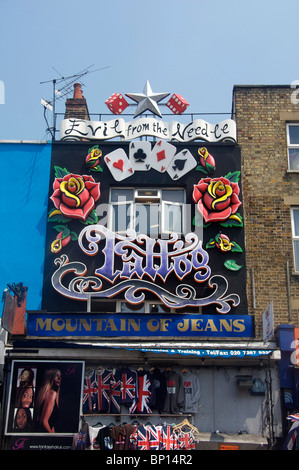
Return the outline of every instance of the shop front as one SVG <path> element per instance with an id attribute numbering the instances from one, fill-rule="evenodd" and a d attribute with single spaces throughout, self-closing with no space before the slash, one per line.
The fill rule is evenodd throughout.
<path id="1" fill-rule="evenodd" d="M 96 122 L 68 119 L 61 126 L 61 141 L 52 143 L 45 259 L 41 310 L 27 312 L 25 335 L 11 335 L 6 351 L 5 416 L 3 445 L 7 448 L 53 448 L 106 450 L 140 450 L 261 449 L 272 448 L 281 434 L 280 403 L 278 369 L 279 352 L 275 343 L 256 340 L 254 317 L 248 313 L 246 286 L 245 228 L 242 201 L 241 150 L 236 142 L 235 124 L 231 119 L 213 126 L 198 119 L 186 126 L 143 118 L 126 123 L 120 118 L 112 121 Z M 20 397 L 26 384 L 30 389 L 31 402 L 22 406 Z M 29 427 L 19 424 L 18 411 L 23 406 L 23 418 L 30 422 Z M 32 376 L 30 386 L 20 378 L 24 370 Z M 46 397 L 50 395 L 53 402 L 46 407 Z"/>

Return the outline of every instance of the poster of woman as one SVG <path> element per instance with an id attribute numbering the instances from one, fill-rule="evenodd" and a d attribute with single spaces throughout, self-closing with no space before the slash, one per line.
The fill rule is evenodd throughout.
<path id="1" fill-rule="evenodd" d="M 6 434 L 22 434 L 26 433 L 31 435 L 40 434 L 49 436 L 55 434 L 66 435 L 78 432 L 81 410 L 83 378 L 84 363 L 80 361 L 65 362 L 61 361 L 23 361 L 15 360 L 12 364 L 11 380 L 9 390 L 9 397 L 6 420 Z"/>

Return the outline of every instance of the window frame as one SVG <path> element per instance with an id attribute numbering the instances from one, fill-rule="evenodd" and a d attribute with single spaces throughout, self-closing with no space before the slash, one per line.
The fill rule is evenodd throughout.
<path id="1" fill-rule="evenodd" d="M 296 264 L 296 256 L 295 243 L 299 242 L 299 234 L 297 235 L 296 236 L 295 229 L 295 221 L 294 212 L 297 211 L 299 215 L 299 206 L 294 206 L 292 207 L 291 208 L 291 217 L 292 237 L 293 256 L 294 264 L 294 271 L 297 273 L 299 273 L 299 256 L 297 262 Z"/>
<path id="2" fill-rule="evenodd" d="M 144 200 L 145 205 L 148 198 L 149 197 L 140 195 L 137 191 L 157 191 L 157 195 L 152 197 L 152 202 L 147 204 L 156 204 L 160 206 L 159 210 L 160 216 L 158 233 L 157 237 L 168 237 L 173 231 L 167 229 L 165 220 L 166 206 L 170 206 L 181 207 L 181 232 L 176 232 L 180 238 L 185 233 L 186 225 L 186 212 L 185 208 L 186 202 L 186 192 L 184 187 L 176 188 L 171 187 L 159 188 L 150 186 L 142 187 L 116 187 L 112 186 L 109 190 L 109 203 L 108 226 L 109 229 L 121 235 L 125 235 L 127 229 L 136 229 L 136 209 Z M 130 204 L 129 226 L 124 230 L 115 230 L 113 226 L 113 214 L 114 216 L 113 206 L 128 205 Z M 112 190 L 125 190 L 132 191 L 132 200 L 112 201 Z M 181 190 L 183 193 L 183 202 L 174 202 L 167 199 L 163 199 L 163 192 L 164 190 L 176 192 Z M 143 232 L 136 231 L 138 234 Z M 157 201 L 153 201 L 156 197 Z M 151 233 L 146 235 L 151 236 Z"/>
<path id="3" fill-rule="evenodd" d="M 287 147 L 288 167 L 288 171 L 295 172 L 299 172 L 299 166 L 298 164 L 298 169 L 294 168 L 291 168 L 290 155 L 290 150 L 298 150 L 298 155 L 299 153 L 299 143 L 297 144 L 292 144 L 290 141 L 290 127 L 299 127 L 299 122 L 289 122 L 287 124 L 286 122 L 286 127 Z M 299 164 L 299 159 L 298 162 Z"/>

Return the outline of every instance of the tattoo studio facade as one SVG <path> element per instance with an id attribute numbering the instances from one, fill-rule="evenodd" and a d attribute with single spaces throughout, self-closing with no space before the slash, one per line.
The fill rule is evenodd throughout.
<path id="1" fill-rule="evenodd" d="M 167 122 L 159 119 L 159 108 L 151 109 L 144 98 L 143 109 L 137 95 L 126 95 L 139 103 L 134 118 L 128 122 L 120 117 L 104 121 L 81 120 L 73 116 L 61 121 L 60 140 L 52 142 L 43 285 L 41 310 L 27 311 L 26 335 L 13 340 L 10 354 L 14 362 L 8 392 L 9 403 L 5 433 L 5 445 L 16 446 L 20 435 L 13 427 L 14 400 L 19 372 L 27 368 L 34 369 L 38 379 L 60 361 L 61 381 L 59 430 L 52 434 L 39 427 L 26 432 L 28 446 L 61 442 L 66 447 L 78 446 L 86 428 L 94 448 L 121 448 L 119 438 L 114 435 L 124 423 L 130 427 L 131 443 L 145 449 L 175 449 L 268 448 L 280 434 L 280 425 L 276 344 L 260 340 L 256 335 L 254 317 L 248 313 L 246 285 L 247 279 L 242 184 L 241 150 L 237 142 L 235 121 L 228 119 L 215 125 L 199 119 L 183 125 L 177 121 Z M 151 439 L 140 445 L 142 430 L 154 433 L 161 426 L 160 443 L 151 448 Z M 64 380 L 73 391 L 72 408 L 62 390 Z M 182 97 L 174 95 L 166 104 L 173 111 L 173 102 L 188 105 Z M 63 409 L 77 416 L 77 421 L 62 421 Z M 178 444 L 183 432 L 190 437 L 189 445 Z M 115 105 L 115 94 L 106 103 L 115 115 Z M 152 118 L 140 117 L 146 110 L 157 115 Z M 172 444 L 162 437 L 164 432 L 171 434 Z M 143 96 L 151 95 L 148 83 Z M 109 443 L 103 438 L 109 428 Z M 124 436 L 122 449 L 129 445 Z"/>

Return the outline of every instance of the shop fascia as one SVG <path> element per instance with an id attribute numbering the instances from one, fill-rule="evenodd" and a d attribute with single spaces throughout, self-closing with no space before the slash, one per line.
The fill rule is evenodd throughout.
<path id="1" fill-rule="evenodd" d="M 197 119 L 187 124 L 176 121 L 167 122 L 153 118 L 141 118 L 127 122 L 122 118 L 106 121 L 92 121 L 70 118 L 61 121 L 60 126 L 60 140 L 77 139 L 85 138 L 86 139 L 107 140 L 119 137 L 125 140 L 131 140 L 146 136 L 150 136 L 167 140 L 176 140 L 180 142 L 189 142 L 198 139 L 213 143 L 220 142 L 226 140 L 236 142 L 236 123 L 231 119 L 227 119 L 216 124 L 212 124 L 201 119 Z"/>

